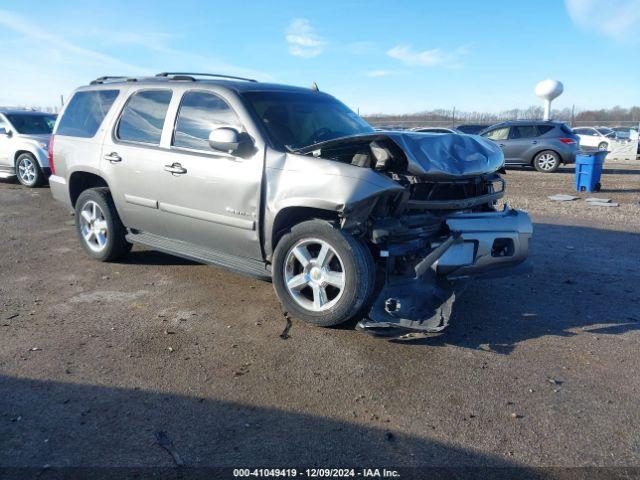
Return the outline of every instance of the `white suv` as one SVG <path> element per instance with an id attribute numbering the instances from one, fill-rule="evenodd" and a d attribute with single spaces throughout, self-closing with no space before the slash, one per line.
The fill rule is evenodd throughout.
<path id="1" fill-rule="evenodd" d="M 43 184 L 50 174 L 48 158 L 48 144 L 56 119 L 56 115 L 37 111 L 11 109 L 0 109 L 0 178 L 10 178 L 16 176 L 21 183 L 28 187 L 35 187 Z"/>
<path id="2" fill-rule="evenodd" d="M 617 139 L 616 132 L 610 128 L 604 127 L 579 127 L 572 130 L 580 139 L 580 146 L 585 147 L 594 147 L 601 151 L 610 150 L 610 144 Z"/>

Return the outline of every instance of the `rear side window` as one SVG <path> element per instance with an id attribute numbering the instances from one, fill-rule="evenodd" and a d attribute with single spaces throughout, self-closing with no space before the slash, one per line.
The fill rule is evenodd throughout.
<path id="1" fill-rule="evenodd" d="M 119 92 L 118 90 L 94 90 L 88 91 L 76 92 L 66 108 L 57 128 L 56 135 L 70 136 L 86 138 L 90 138 L 95 135 L 105 117 L 109 111 Z"/>
<path id="2" fill-rule="evenodd" d="M 562 124 L 560 128 L 565 133 L 570 134 L 574 133 L 572 129 L 566 125 L 564 124 Z"/>
<path id="3" fill-rule="evenodd" d="M 201 150 L 210 150 L 208 139 L 212 130 L 222 127 L 233 127 L 241 131 L 241 125 L 237 116 L 227 103 L 215 94 L 205 92 L 191 91 L 183 96 L 176 123 L 173 144 L 174 146 Z"/>
<path id="4" fill-rule="evenodd" d="M 116 133 L 117 138 L 123 141 L 159 145 L 166 114 L 172 95 L 172 90 L 150 90 L 148 91 L 139 91 L 131 96 L 121 114 Z"/>
<path id="5" fill-rule="evenodd" d="M 548 125 L 538 125 L 537 128 L 539 132 L 539 135 L 543 135 L 549 132 L 555 128 L 554 126 Z"/>
<path id="6" fill-rule="evenodd" d="M 538 136 L 538 131 L 534 125 L 522 125 L 516 126 L 511 127 L 510 135 L 509 139 L 521 139 L 532 138 Z"/>

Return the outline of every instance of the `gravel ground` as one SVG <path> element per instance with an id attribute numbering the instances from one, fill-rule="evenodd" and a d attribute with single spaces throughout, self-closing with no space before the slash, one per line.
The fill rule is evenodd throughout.
<path id="1" fill-rule="evenodd" d="M 640 167 L 627 165 L 605 169 L 602 196 L 620 203 L 619 208 L 589 207 L 582 199 L 564 203 L 551 202 L 546 195 L 573 192 L 571 170 L 548 175 L 522 170 L 508 170 L 508 203 L 530 211 L 536 224 L 531 254 L 536 269 L 530 275 L 474 283 L 457 304 L 451 326 L 440 335 L 389 342 L 356 331 L 350 326 L 323 330 L 294 321 L 287 340 L 279 337 L 286 324 L 271 285 L 212 267 L 199 265 L 137 247 L 121 263 L 103 264 L 91 261 L 81 252 L 70 216 L 54 203 L 47 188 L 29 190 L 8 182 L 0 183 L 0 400 L 0 466 L 171 466 L 175 460 L 155 440 L 158 431 L 166 431 L 186 465 L 299 467 L 303 465 L 336 466 L 486 465 L 499 466 L 640 466 L 640 387 L 638 346 L 640 339 Z"/>

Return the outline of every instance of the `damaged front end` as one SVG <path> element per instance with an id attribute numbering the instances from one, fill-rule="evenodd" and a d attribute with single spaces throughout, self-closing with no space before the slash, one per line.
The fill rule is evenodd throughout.
<path id="1" fill-rule="evenodd" d="M 498 212 L 495 205 L 504 195 L 505 182 L 498 173 L 503 167 L 503 154 L 497 146 L 478 137 L 462 135 L 435 135 L 399 132 L 384 133 L 339 139 L 316 145 L 305 153 L 376 170 L 404 187 L 402 192 L 383 195 L 345 207 L 341 214 L 341 227 L 365 239 L 370 246 L 378 267 L 377 293 L 366 318 L 359 323 L 359 328 L 374 333 L 384 333 L 391 329 L 427 332 L 439 332 L 448 325 L 456 298 L 471 278 L 507 275 L 528 269 L 526 261 L 533 226 L 527 214 L 507 207 Z"/>

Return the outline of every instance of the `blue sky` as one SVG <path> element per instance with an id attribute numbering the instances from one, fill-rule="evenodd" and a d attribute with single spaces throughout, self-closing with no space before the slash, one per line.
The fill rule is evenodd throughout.
<path id="1" fill-rule="evenodd" d="M 554 104 L 555 109 L 575 104 L 578 109 L 640 105 L 640 0 L 424 1 L 276 1 L 267 2 L 174 0 L 138 1 L 23 1 L 0 3 L 0 104 L 54 105 L 78 86 L 104 74 L 144 75 L 167 70 L 204 71 L 252 76 L 258 79 L 297 85 L 309 85 L 314 82 L 362 113 L 407 113 L 438 108 L 497 111 L 540 103 L 532 92 L 536 82 L 549 77 L 563 81 L 566 91 Z"/>

